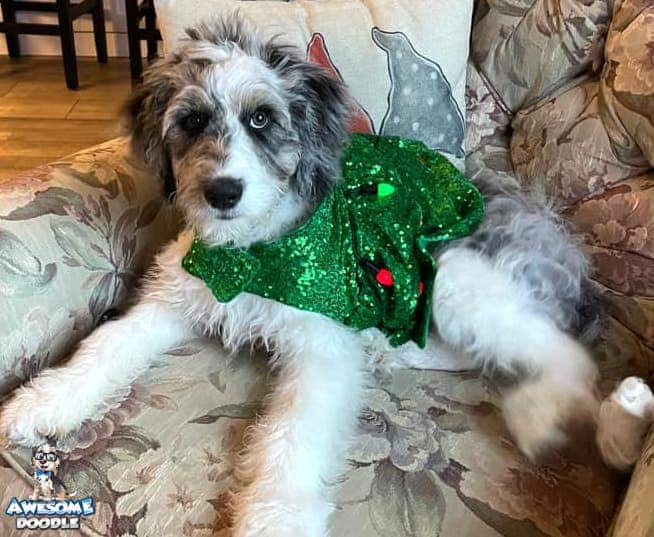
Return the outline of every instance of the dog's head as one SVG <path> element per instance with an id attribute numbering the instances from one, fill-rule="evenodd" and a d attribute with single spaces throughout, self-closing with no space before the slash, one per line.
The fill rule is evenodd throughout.
<path id="1" fill-rule="evenodd" d="M 236 16 L 190 29 L 178 50 L 145 72 L 143 83 L 127 102 L 126 110 L 134 151 L 163 181 L 167 195 L 175 200 L 188 222 L 204 239 L 216 244 L 231 242 L 241 245 L 256 240 L 275 238 L 325 196 L 338 177 L 340 151 L 347 137 L 347 113 L 346 94 L 341 84 L 319 67 L 306 63 L 297 49 L 261 38 Z"/>
<path id="2" fill-rule="evenodd" d="M 58 472 L 61 464 L 61 460 L 54 447 L 49 444 L 46 444 L 34 449 L 32 453 L 32 466 L 34 470 L 49 471 L 56 475 Z"/>

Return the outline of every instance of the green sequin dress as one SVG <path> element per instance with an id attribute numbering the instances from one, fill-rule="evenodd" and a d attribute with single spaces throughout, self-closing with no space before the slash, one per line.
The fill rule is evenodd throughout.
<path id="1" fill-rule="evenodd" d="M 420 142 L 392 137 L 356 134 L 351 137 L 342 159 L 342 180 L 305 223 L 287 235 L 273 242 L 255 244 L 247 249 L 227 247 L 208 247 L 196 238 L 182 263 L 186 271 L 204 281 L 219 302 L 227 303 L 245 291 L 301 309 L 323 314 L 358 330 L 376 326 L 387 335 L 392 345 L 397 346 L 411 339 L 423 348 L 428 332 L 436 264 L 432 256 L 433 250 L 444 242 L 470 234 L 483 219 L 483 203 L 480 193 L 449 161 Z"/>

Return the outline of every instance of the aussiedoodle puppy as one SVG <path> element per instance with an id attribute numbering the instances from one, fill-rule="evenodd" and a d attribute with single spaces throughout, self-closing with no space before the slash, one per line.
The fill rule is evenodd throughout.
<path id="1" fill-rule="evenodd" d="M 142 286 L 139 300 L 120 318 L 99 326 L 81 345 L 68 364 L 42 372 L 2 407 L 1 432 L 12 444 L 40 445 L 47 436 L 63 437 L 76 431 L 84 421 L 97 419 L 128 392 L 131 383 L 148 369 L 156 355 L 199 335 L 219 338 L 226 349 L 236 349 L 253 340 L 265 342 L 274 352 L 271 360 L 278 373 L 265 413 L 248 433 L 248 448 L 237 469 L 244 485 L 236 496 L 234 528 L 236 536 L 325 536 L 330 485 L 341 468 L 343 453 L 355 427 L 370 369 L 382 354 L 386 367 L 403 366 L 461 369 L 481 366 L 515 375 L 519 380 L 505 394 L 503 408 L 506 422 L 520 449 L 529 456 L 564 440 L 563 424 L 576 413 L 596 414 L 596 367 L 579 339 L 588 319 L 588 263 L 554 212 L 520 194 L 515 184 L 481 176 L 473 179 L 486 198 L 486 217 L 475 233 L 436 252 L 438 268 L 433 299 L 433 322 L 438 343 L 421 352 L 409 344 L 392 350 L 377 333 L 359 333 L 327 317 L 244 292 L 228 303 L 218 303 L 206 285 L 181 267 L 195 234 L 207 243 L 241 248 L 278 238 L 303 223 L 339 179 L 339 158 L 347 137 L 348 98 L 344 86 L 318 67 L 307 63 L 299 50 L 261 37 L 236 17 L 191 29 L 176 51 L 150 68 L 126 106 L 134 153 L 161 179 L 167 193 L 184 215 L 187 228 L 158 255 Z"/>

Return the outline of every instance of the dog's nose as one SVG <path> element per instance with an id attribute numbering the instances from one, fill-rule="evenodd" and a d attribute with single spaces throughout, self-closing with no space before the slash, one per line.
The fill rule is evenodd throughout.
<path id="1" fill-rule="evenodd" d="M 216 209 L 225 210 L 233 208 L 241 199 L 243 192 L 243 186 L 240 180 L 229 177 L 219 177 L 211 181 L 205 188 L 204 191 L 205 198 L 210 205 Z"/>

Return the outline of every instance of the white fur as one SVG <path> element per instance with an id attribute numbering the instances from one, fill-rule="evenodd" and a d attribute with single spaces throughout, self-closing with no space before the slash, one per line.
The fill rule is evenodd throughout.
<path id="1" fill-rule="evenodd" d="M 494 267 L 490 260 L 469 249 L 453 248 L 439 258 L 439 271 L 436 278 L 433 313 L 440 336 L 451 345 L 464 350 L 483 366 L 527 373 L 528 379 L 508 393 L 504 402 L 504 412 L 507 424 L 522 451 L 530 457 L 536 456 L 540 450 L 559 445 L 566 439 L 560 426 L 575 413 L 595 415 L 597 403 L 593 391 L 597 373 L 594 364 L 583 347 L 560 329 L 545 315 L 539 311 L 539 305 L 532 297 L 528 288 L 512 278 L 510 273 Z"/>
<path id="2" fill-rule="evenodd" d="M 224 143 L 230 147 L 224 159 L 207 159 L 199 166 L 197 160 L 183 161 L 173 158 L 173 164 L 178 181 L 177 204 L 184 208 L 187 221 L 209 244 L 224 244 L 230 241 L 240 246 L 245 243 L 271 239 L 279 234 L 280 227 L 269 221 L 288 217 L 289 211 L 296 218 L 306 212 L 307 206 L 289 187 L 288 176 L 276 174 L 266 165 L 240 119 L 243 106 L 248 100 L 258 102 L 265 95 L 265 104 L 276 111 L 275 120 L 287 127 L 291 121 L 286 102 L 287 92 L 280 77 L 260 59 L 246 54 L 236 46 L 226 45 L 217 46 L 207 43 L 186 49 L 190 58 L 216 59 L 206 51 L 214 49 L 219 60 L 209 68 L 203 85 L 195 84 L 187 86 L 177 94 L 167 109 L 162 126 L 162 137 L 166 136 L 174 125 L 173 119 L 178 109 L 189 102 L 202 103 L 209 109 L 220 105 L 222 127 L 229 135 L 229 140 Z M 198 181 L 232 176 L 243 183 L 243 197 L 235 208 L 226 211 L 213 208 L 205 203 L 204 197 L 198 195 L 197 187 Z M 297 151 L 286 153 L 280 151 L 278 165 L 282 168 L 291 171 L 297 167 L 300 156 Z M 292 218 L 284 223 L 288 225 L 294 222 Z"/>
<path id="3" fill-rule="evenodd" d="M 157 302 L 144 300 L 132 308 L 128 316 L 101 326 L 82 342 L 79 349 L 64 367 L 46 370 L 30 382 L 28 387 L 19 388 L 10 403 L 4 406 L 2 414 L 2 431 L 7 438 L 16 444 L 38 445 L 48 436 L 62 437 L 78 429 L 85 420 L 100 418 L 114 402 L 118 402 L 127 395 L 131 383 L 147 369 L 156 355 L 186 339 L 192 332 L 183 324 L 182 319 Z M 147 337 L 156 325 L 156 336 Z"/>

